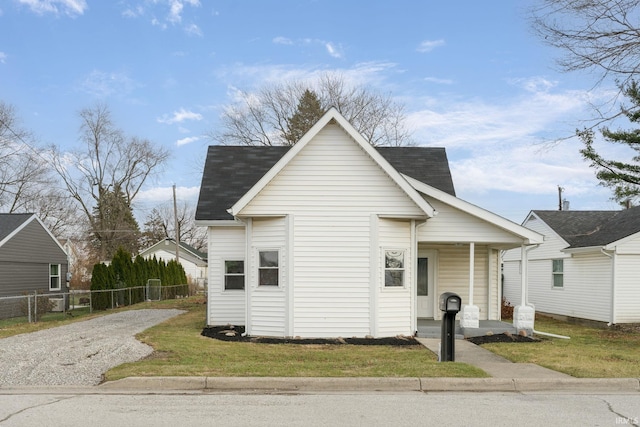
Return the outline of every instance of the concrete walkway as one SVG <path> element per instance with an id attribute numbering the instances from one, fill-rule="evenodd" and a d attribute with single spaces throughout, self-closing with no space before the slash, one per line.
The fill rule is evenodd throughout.
<path id="1" fill-rule="evenodd" d="M 455 339 L 455 361 L 475 366 L 483 370 L 493 378 L 536 378 L 559 379 L 567 379 L 572 377 L 568 375 L 530 363 L 514 363 L 485 349 L 466 340 Z M 417 338 L 418 341 L 437 355 L 439 354 L 440 339 L 430 338 Z"/>

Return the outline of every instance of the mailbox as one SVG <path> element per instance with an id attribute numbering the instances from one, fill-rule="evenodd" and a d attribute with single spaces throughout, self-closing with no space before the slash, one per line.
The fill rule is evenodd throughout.
<path id="1" fill-rule="evenodd" d="M 439 309 L 444 312 L 442 320 L 441 331 L 440 361 L 455 361 L 455 319 L 456 315 L 461 309 L 462 304 L 460 296 L 452 292 L 445 292 L 439 296 Z"/>
<path id="2" fill-rule="evenodd" d="M 458 313 L 461 309 L 461 298 L 456 294 L 452 292 L 446 292 L 441 294 L 439 300 L 439 307 L 441 311 L 451 313 Z"/>

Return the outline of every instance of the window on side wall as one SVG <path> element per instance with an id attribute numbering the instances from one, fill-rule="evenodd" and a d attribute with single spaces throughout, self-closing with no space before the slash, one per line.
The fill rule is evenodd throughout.
<path id="1" fill-rule="evenodd" d="M 244 261 L 240 260 L 236 261 L 225 261 L 225 274 L 224 278 L 225 290 L 243 290 L 245 287 Z"/>
<path id="2" fill-rule="evenodd" d="M 266 251 L 259 251 L 259 269 L 258 286 L 279 286 L 279 251 L 275 250 L 270 250 Z"/>
<path id="3" fill-rule="evenodd" d="M 61 288 L 60 268 L 60 264 L 50 264 L 50 285 L 49 290 L 60 290 Z"/>
<path id="4" fill-rule="evenodd" d="M 564 284 L 563 271 L 563 259 L 552 260 L 552 272 L 553 288 L 563 288 Z"/>
<path id="5" fill-rule="evenodd" d="M 385 250 L 385 287 L 400 287 L 404 286 L 405 268 L 405 252 L 402 250 Z"/>

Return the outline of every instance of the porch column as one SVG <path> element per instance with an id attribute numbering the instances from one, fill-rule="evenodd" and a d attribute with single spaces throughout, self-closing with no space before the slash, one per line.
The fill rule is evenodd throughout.
<path id="1" fill-rule="evenodd" d="M 521 248 L 521 299 L 520 304 L 514 308 L 513 319 L 513 323 L 516 330 L 519 334 L 530 336 L 533 334 L 534 327 L 535 311 L 534 307 L 531 305 L 527 305 L 527 293 L 528 271 L 528 252 L 527 247 L 523 244 Z"/>
<path id="2" fill-rule="evenodd" d="M 474 275 L 475 253 L 475 243 L 471 241 L 470 245 L 469 258 L 470 262 L 469 267 L 469 291 L 468 304 L 463 305 L 461 312 L 460 323 L 461 328 L 479 328 L 479 307 L 473 304 L 474 284 Z"/>

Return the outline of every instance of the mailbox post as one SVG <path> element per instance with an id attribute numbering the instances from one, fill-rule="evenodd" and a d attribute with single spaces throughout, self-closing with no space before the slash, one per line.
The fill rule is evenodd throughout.
<path id="1" fill-rule="evenodd" d="M 440 361 L 455 361 L 455 320 L 456 314 L 461 310 L 461 298 L 457 294 L 450 292 L 444 292 L 439 299 L 439 307 L 443 314 L 441 332 L 441 350 Z"/>

